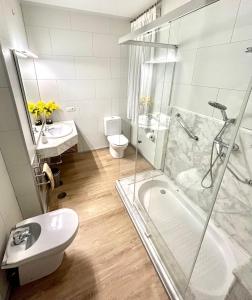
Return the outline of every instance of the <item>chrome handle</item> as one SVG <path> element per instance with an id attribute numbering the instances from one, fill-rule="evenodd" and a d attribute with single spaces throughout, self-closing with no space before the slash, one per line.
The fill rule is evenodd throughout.
<path id="1" fill-rule="evenodd" d="M 18 245 L 22 243 L 25 239 L 26 238 L 27 238 L 32 234 L 29 231 L 29 229 L 24 229 L 26 230 L 19 230 L 14 233 L 13 237 L 13 241 L 14 245 Z"/>
<path id="2" fill-rule="evenodd" d="M 185 131 L 188 135 L 189 137 L 197 141 L 199 140 L 198 136 L 194 135 L 190 128 L 186 125 L 183 119 L 179 113 L 177 113 L 176 116 L 177 120 L 180 125 Z"/>

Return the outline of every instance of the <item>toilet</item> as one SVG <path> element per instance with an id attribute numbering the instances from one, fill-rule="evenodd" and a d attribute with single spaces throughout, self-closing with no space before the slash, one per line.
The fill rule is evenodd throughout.
<path id="1" fill-rule="evenodd" d="M 124 152 L 128 145 L 128 139 L 122 134 L 121 133 L 121 118 L 117 116 L 113 116 L 111 117 L 105 117 L 104 120 L 104 131 L 109 143 L 109 147 L 111 156 L 115 158 L 120 158 L 124 157 Z"/>
<path id="2" fill-rule="evenodd" d="M 64 254 L 65 249 L 71 244 L 77 234 L 79 223 L 77 213 L 71 209 L 63 208 L 24 220 L 17 224 L 11 231 L 2 263 L 2 269 L 13 269 L 17 271 L 17 275 L 19 279 L 19 284 L 23 285 L 48 275 L 56 270 L 61 264 Z"/>

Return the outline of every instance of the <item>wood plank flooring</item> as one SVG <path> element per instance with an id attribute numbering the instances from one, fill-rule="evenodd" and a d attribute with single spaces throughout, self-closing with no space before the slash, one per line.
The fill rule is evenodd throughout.
<path id="1" fill-rule="evenodd" d="M 76 300 L 95 299 L 108 300 L 141 299 L 145 300 L 168 299 L 164 289 L 124 207 L 115 189 L 115 180 L 134 173 L 134 165 L 135 156 L 133 148 L 128 147 L 126 158 L 120 160 L 112 159 L 107 148 L 91 152 L 79 154 L 70 154 L 64 157 L 64 163 L 61 168 L 63 185 L 55 190 L 51 195 L 50 206 L 51 210 L 63 207 L 73 208 L 79 215 L 80 226 L 76 238 L 66 251 L 62 264 L 56 272 L 46 277 L 14 290 L 11 297 L 12 300 L 33 300 L 37 299 L 46 300 L 50 299 L 55 300 Z M 138 169 L 146 170 L 152 167 L 141 157 L 138 161 Z M 62 191 L 67 192 L 67 197 L 62 200 L 57 200 L 57 194 Z"/>

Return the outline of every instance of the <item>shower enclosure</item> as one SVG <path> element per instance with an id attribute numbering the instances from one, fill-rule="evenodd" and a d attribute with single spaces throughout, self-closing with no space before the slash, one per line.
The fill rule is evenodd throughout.
<path id="1" fill-rule="evenodd" d="M 252 78 L 250 72 L 244 83 L 239 82 L 239 75 L 237 70 L 237 88 L 240 92 L 236 104 L 221 96 L 223 88 L 219 74 L 227 65 L 227 61 L 220 61 L 225 54 L 212 55 L 212 60 L 206 61 L 202 53 L 211 51 L 210 47 L 186 47 L 191 43 L 195 43 L 194 36 L 183 40 L 177 34 L 182 25 L 190 24 L 191 18 L 200 18 L 219 9 L 220 1 L 205 1 L 193 0 L 149 24 L 121 38 L 118 42 L 139 48 L 143 59 L 140 77 L 141 82 L 138 93 L 138 109 L 136 119 L 132 122 L 131 143 L 135 150 L 135 169 L 130 176 L 122 175 L 116 184 L 117 189 L 156 269 L 171 299 L 188 299 L 209 300 L 236 299 L 234 295 L 245 295 L 252 288 L 243 283 L 248 281 L 244 274 L 251 268 L 250 259 L 252 252 L 251 220 L 252 212 L 252 185 L 251 162 L 252 126 L 250 128 Z M 234 50 L 238 60 L 242 59 L 243 63 L 252 65 L 249 41 L 242 44 L 243 48 Z M 213 81 L 208 74 L 211 69 L 220 83 L 218 88 L 208 86 L 207 81 Z M 233 56 L 229 63 L 230 70 L 235 73 L 237 59 Z M 185 72 L 188 68 L 193 70 L 189 82 Z M 236 74 L 231 78 L 235 82 Z"/>

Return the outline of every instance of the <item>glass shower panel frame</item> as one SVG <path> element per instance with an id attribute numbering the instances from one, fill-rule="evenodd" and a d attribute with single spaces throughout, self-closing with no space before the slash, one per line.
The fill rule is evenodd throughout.
<path id="1" fill-rule="evenodd" d="M 189 283 L 202 243 L 205 237 L 211 215 L 216 199 L 227 165 L 231 151 L 231 147 L 229 146 L 224 163 L 219 167 L 214 186 L 211 193 L 208 196 L 209 201 L 207 209 L 202 216 L 202 210 L 196 208 L 193 202 L 189 206 L 187 199 L 182 199 L 185 196 L 182 188 L 178 188 L 174 183 L 175 177 L 168 183 L 168 187 L 164 186 L 158 187 L 159 191 L 154 190 L 156 187 L 154 182 L 159 175 L 161 176 L 166 174 L 158 174 L 155 165 L 155 159 L 157 159 L 159 150 L 155 146 L 154 162 L 152 165 L 154 170 L 149 173 L 148 177 L 140 172 L 138 167 L 140 158 L 142 159 L 139 153 L 141 149 L 137 143 L 136 145 L 136 150 L 137 156 L 134 183 L 134 195 L 133 204 L 140 216 L 141 220 L 144 225 L 144 231 L 145 239 L 148 238 L 147 250 L 151 248 L 154 252 L 157 251 L 164 264 L 163 270 L 170 272 L 167 277 L 168 291 L 172 289 L 177 291 L 175 293 L 179 299 L 185 295 L 185 293 L 190 294 Z M 177 193 L 181 195 L 182 203 L 183 209 L 187 209 L 191 205 L 193 208 L 193 213 L 195 218 L 201 225 L 196 238 L 195 243 L 194 252 L 190 260 L 190 265 L 188 269 L 187 276 L 181 280 L 181 277 L 175 278 L 172 276 L 174 271 L 174 265 L 173 263 L 176 259 L 174 254 L 169 247 L 169 240 L 168 243 L 168 247 L 163 234 L 153 220 L 150 211 L 145 208 L 144 201 L 139 200 L 139 194 L 144 194 L 144 189 L 142 184 L 147 182 L 149 183 L 149 190 L 147 193 L 148 202 L 153 202 L 152 212 L 155 210 L 155 203 L 157 198 L 157 192 L 162 195 L 165 195 L 172 191 L 173 195 Z M 190 135 L 187 136 L 188 132 L 185 131 L 185 127 L 196 129 L 192 126 L 199 120 L 192 120 L 192 115 L 188 114 L 179 107 L 169 107 L 169 111 L 167 108 L 167 115 L 169 115 L 169 132 L 163 143 L 166 150 L 166 161 L 167 159 L 167 149 L 168 145 L 173 145 L 176 141 L 176 136 L 172 137 L 171 133 L 172 129 L 176 129 L 180 133 L 177 137 L 178 141 L 183 134 L 190 140 Z M 152 46 L 155 47 L 154 59 L 158 48 L 162 50 L 165 41 L 156 39 Z M 139 41 L 132 43 L 136 47 L 150 47 L 149 43 L 143 43 L 144 37 Z M 161 32 L 166 30 L 162 25 L 154 28 L 156 36 Z M 180 114 L 186 126 L 181 127 L 177 119 L 178 114 Z M 168 43 L 170 36 L 168 34 L 168 42 L 166 49 L 175 50 L 174 45 Z M 157 121 L 157 132 L 161 125 L 161 118 L 160 115 Z M 157 263 L 154 258 L 153 261 L 158 271 L 160 268 L 160 262 Z M 139 131 L 141 126 L 137 125 L 137 141 L 141 141 L 139 138 Z M 234 137 L 233 133 L 230 139 L 233 145 L 235 137 Z M 151 57 L 147 63 L 153 63 L 153 57 Z M 164 165 L 159 168 L 164 173 Z M 171 95 L 169 95 L 169 104 L 171 104 Z M 195 146 L 198 142 L 194 139 L 193 143 Z M 180 172 L 181 174 L 184 170 L 182 165 Z M 146 109 L 145 114 L 149 118 L 147 110 Z M 221 130 L 217 125 L 216 130 Z M 217 1 L 207 1 L 212 3 Z M 132 41 L 128 39 L 130 45 Z M 142 98 L 140 92 L 139 99 Z M 178 143 L 174 145 L 178 148 Z M 172 223 L 177 220 L 172 219 Z M 184 256 L 188 252 L 184 251 Z M 159 113 L 161 112 L 161 103 Z M 157 140 L 160 140 L 157 134 Z M 180 211 L 181 207 L 176 210 Z M 210 122 L 207 126 L 211 126 Z M 237 127 L 233 131 L 234 134 Z M 174 227 L 174 231 L 178 230 Z M 158 63 L 165 63 L 162 61 Z M 201 138 L 199 135 L 199 142 Z M 162 275 L 161 277 L 164 282 Z M 191 1 L 195 3 L 196 1 Z"/>
<path id="2" fill-rule="evenodd" d="M 195 243 L 195 247 L 185 280 L 182 280 L 183 284 L 179 286 L 181 283 L 181 277 L 179 277 L 177 282 L 175 281 L 177 287 L 179 287 L 180 292 L 182 295 L 188 292 L 188 286 L 190 279 L 203 239 L 204 238 L 213 207 L 216 200 L 216 197 L 219 189 L 219 185 L 222 180 L 228 159 L 230 153 L 227 153 L 226 159 L 224 164 L 220 168 L 218 176 L 217 174 L 216 184 L 213 188 L 211 196 L 209 195 L 210 202 L 208 211 L 206 211 L 204 215 L 198 216 L 198 220 L 201 219 L 202 225 L 200 231 L 198 231 Z M 165 263 L 171 263 L 172 259 L 174 262 L 174 256 L 171 250 L 164 241 L 163 234 L 159 230 L 154 222 L 150 216 L 150 213 L 139 200 L 137 194 L 137 189 L 135 188 L 134 195 L 134 202 L 140 211 L 141 216 L 146 227 L 146 233 L 160 251 L 160 254 L 163 258 Z M 136 165 L 135 183 L 135 187 L 137 186 L 139 185 L 139 181 L 144 180 L 141 178 L 142 174 L 138 174 L 138 167 L 137 169 L 138 159 Z M 156 196 L 152 186 L 150 189 L 148 197 L 154 201 Z M 154 182 L 156 175 L 157 177 L 155 170 L 151 172 L 149 178 L 149 182 Z M 165 251 L 169 252 L 170 259 L 166 259 L 164 253 Z M 169 116 L 171 120 L 173 117 L 173 121 L 176 122 L 177 111 L 175 116 Z M 159 128 L 161 122 L 159 117 L 157 128 Z M 155 147 L 155 158 L 156 158 L 158 151 Z M 173 269 L 171 273 L 174 272 L 174 265 L 171 265 Z M 138 141 L 139 139 L 139 126 L 138 127 Z M 137 145 L 137 151 L 139 154 L 139 148 Z M 198 213 L 197 208 L 195 208 L 196 214 Z M 166 265 L 166 266 L 169 271 L 169 266 Z M 186 207 L 187 204 L 183 203 Z M 167 142 L 169 144 L 169 138 Z M 171 130 L 171 127 L 168 128 Z M 173 108 L 169 108 L 172 110 Z M 194 141 L 195 143 L 198 141 Z"/>

